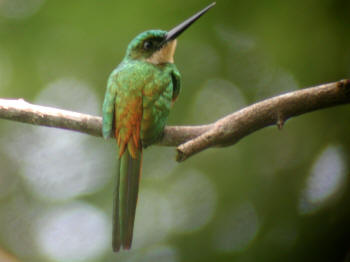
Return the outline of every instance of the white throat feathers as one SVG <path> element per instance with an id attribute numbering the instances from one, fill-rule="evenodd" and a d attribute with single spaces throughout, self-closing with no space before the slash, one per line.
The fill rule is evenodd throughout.
<path id="1" fill-rule="evenodd" d="M 165 45 L 159 50 L 152 54 L 152 56 L 147 59 L 146 60 L 146 61 L 156 65 L 160 64 L 169 63 L 174 63 L 174 55 L 176 47 L 177 41 L 176 39 L 175 39 Z"/>

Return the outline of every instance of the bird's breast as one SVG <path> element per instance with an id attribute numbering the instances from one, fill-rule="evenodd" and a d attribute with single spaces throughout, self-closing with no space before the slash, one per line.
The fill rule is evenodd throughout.
<path id="1" fill-rule="evenodd" d="M 141 126 L 141 138 L 144 145 L 146 146 L 153 143 L 161 136 L 166 123 L 167 117 L 168 117 L 171 105 L 172 91 L 171 78 L 169 74 L 164 73 L 160 72 L 156 72 L 152 78 L 153 79 L 144 85 L 143 92 L 143 114 Z"/>

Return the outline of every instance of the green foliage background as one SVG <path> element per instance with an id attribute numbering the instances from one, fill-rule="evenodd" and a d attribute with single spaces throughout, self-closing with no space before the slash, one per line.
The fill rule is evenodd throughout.
<path id="1" fill-rule="evenodd" d="M 58 131 L 0 120 L 0 247 L 23 261 L 280 261 L 348 261 L 349 240 L 350 110 L 350 106 L 342 106 L 301 116 L 288 121 L 282 131 L 271 127 L 250 135 L 233 147 L 207 150 L 181 164 L 175 164 L 173 148 L 151 147 L 146 152 L 133 251 L 113 254 L 110 247 L 113 177 L 116 169 L 115 142 Z M 183 125 L 207 123 L 251 103 L 285 92 L 350 77 L 350 2 L 345 0 L 245 1 L 218 0 L 215 7 L 179 38 L 175 61 L 183 77 L 182 92 L 170 115 L 169 125 Z M 28 101 L 99 115 L 108 75 L 121 60 L 127 45 L 138 33 L 150 29 L 169 29 L 205 6 L 209 1 L 180 1 L 52 0 L 1 0 L 0 5 L 0 98 L 23 98 Z M 83 206 L 107 220 L 103 233 L 89 225 L 90 233 L 71 230 L 89 220 L 89 216 L 77 215 L 77 223 L 68 229 L 52 226 L 45 225 L 47 214 L 61 210 L 61 214 L 77 206 Z M 57 181 L 45 182 L 48 176 L 66 177 L 73 169 L 75 174 L 63 181 L 66 195 L 54 194 Z M 82 191 L 80 183 L 88 172 L 92 179 Z M 96 245 L 101 247 L 90 253 L 82 248 Z M 62 158 L 66 153 L 70 158 L 68 162 Z M 68 248 L 64 243 L 76 243 Z"/>

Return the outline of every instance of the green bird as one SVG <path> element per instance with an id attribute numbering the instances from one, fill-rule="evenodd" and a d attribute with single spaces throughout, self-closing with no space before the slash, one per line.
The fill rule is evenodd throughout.
<path id="1" fill-rule="evenodd" d="M 176 38 L 216 3 L 213 3 L 194 15 L 168 32 L 161 30 L 150 30 L 140 34 L 130 42 L 123 60 L 111 74 L 108 80 L 103 106 L 103 125 L 102 130 L 104 138 L 116 137 L 119 153 L 119 169 L 114 196 L 113 231 L 113 240 L 112 245 L 115 252 L 119 251 L 121 247 L 125 249 L 130 249 L 132 243 L 133 231 L 138 194 L 142 163 L 142 149 L 156 142 L 161 138 L 171 107 L 179 95 L 180 89 L 181 76 L 175 64 L 173 58 L 176 46 Z"/>

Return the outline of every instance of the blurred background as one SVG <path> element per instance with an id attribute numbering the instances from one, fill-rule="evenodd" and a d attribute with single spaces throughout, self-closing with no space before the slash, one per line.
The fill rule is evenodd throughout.
<path id="1" fill-rule="evenodd" d="M 175 149 L 155 146 L 146 150 L 136 221 L 133 248 L 128 252 L 112 253 L 111 239 L 112 193 L 117 166 L 115 142 L 62 130 L 33 126 L 4 120 L 0 120 L 0 261 L 44 262 L 48 261 L 67 262 L 155 261 L 159 262 L 206 261 L 350 261 L 350 180 L 350 106 L 341 106 L 304 115 L 288 121 L 282 131 L 272 127 L 256 132 L 229 148 L 207 150 L 180 164 L 175 163 Z M 175 61 L 183 77 L 182 92 L 169 117 L 169 125 L 191 125 L 208 123 L 252 103 L 282 93 L 350 77 L 350 1 L 344 0 L 246 1 L 240 0 L 217 0 L 217 5 L 179 38 Z M 140 32 L 150 29 L 170 29 L 211 2 L 207 1 L 179 1 L 55 0 L 0 0 L 0 98 L 22 98 L 33 103 L 100 115 L 108 75 L 122 59 L 128 43 Z"/>

